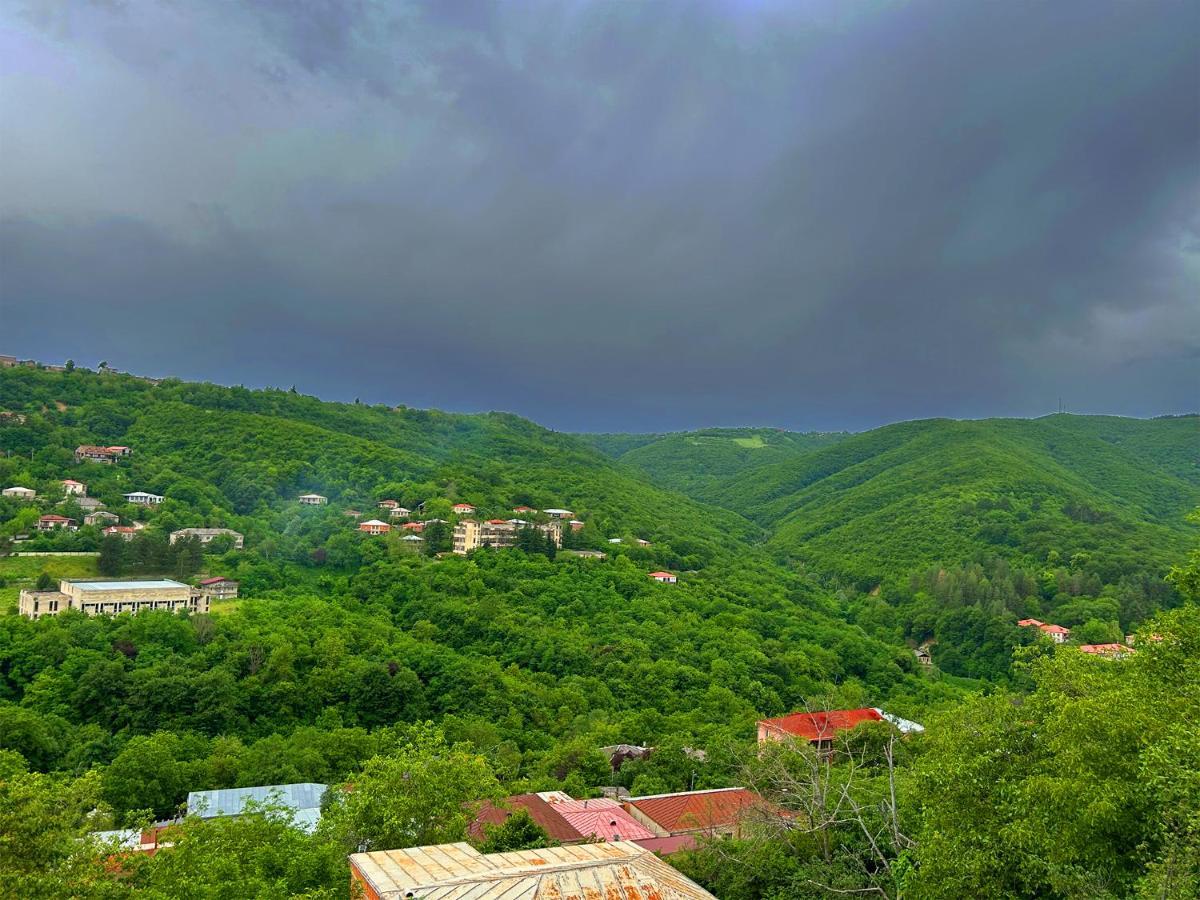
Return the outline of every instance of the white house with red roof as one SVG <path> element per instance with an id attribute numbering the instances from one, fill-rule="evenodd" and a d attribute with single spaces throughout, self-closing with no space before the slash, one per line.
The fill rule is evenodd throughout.
<path id="1" fill-rule="evenodd" d="M 87 492 L 87 484 L 71 479 L 66 479 L 61 482 L 65 496 L 86 496 Z"/>
<path id="2" fill-rule="evenodd" d="M 659 583 L 666 584 L 676 584 L 678 579 L 676 575 L 672 573 L 664 571 L 655 572 L 649 573 L 648 577 Z"/>
<path id="3" fill-rule="evenodd" d="M 390 532 L 392 525 L 377 519 L 372 519 L 359 524 L 358 531 L 371 535 L 381 535 Z"/>
<path id="4" fill-rule="evenodd" d="M 467 503 L 457 503 L 452 506 L 452 510 L 455 514 L 466 515 L 472 514 L 476 511 L 476 507 L 474 505 Z"/>

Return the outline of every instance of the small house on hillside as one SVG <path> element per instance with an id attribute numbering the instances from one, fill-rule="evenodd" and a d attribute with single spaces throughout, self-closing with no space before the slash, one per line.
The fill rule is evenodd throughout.
<path id="1" fill-rule="evenodd" d="M 389 512 L 389 517 L 394 519 L 403 518 L 407 518 L 412 515 L 412 511 L 409 509 L 398 505 L 397 507 L 391 508 Z"/>
<path id="2" fill-rule="evenodd" d="M 102 510 L 98 510 L 85 515 L 83 520 L 85 525 L 102 525 L 106 523 L 119 523 L 119 517 L 111 512 Z"/>
<path id="3" fill-rule="evenodd" d="M 386 509 L 391 510 L 399 507 L 399 502 L 393 499 L 386 499 L 378 501 L 377 507 L 381 509 Z"/>
<path id="4" fill-rule="evenodd" d="M 831 749 L 833 741 L 837 734 L 851 730 L 864 722 L 888 722 L 904 733 L 922 732 L 925 728 L 917 723 L 889 714 L 878 708 L 862 708 L 849 710 L 835 710 L 812 712 L 796 712 L 784 716 L 761 720 L 757 723 L 759 743 L 797 739 L 806 741 L 816 748 L 824 750 Z"/>
<path id="5" fill-rule="evenodd" d="M 76 524 L 74 520 L 70 518 L 54 514 L 40 515 L 37 525 L 38 531 L 48 532 L 63 529 L 74 531 L 76 528 Z"/>
<path id="6" fill-rule="evenodd" d="M 66 479 L 61 482 L 62 487 L 65 495 L 70 496 L 86 496 L 87 488 L 87 484 L 71 479 Z"/>
<path id="7" fill-rule="evenodd" d="M 523 505 L 512 508 L 513 513 L 519 516 L 521 516 L 536 512 L 535 508 Z"/>
<path id="8" fill-rule="evenodd" d="M 201 596 L 207 597 L 211 601 L 236 599 L 239 593 L 240 583 L 232 579 L 218 576 L 200 580 L 197 585 L 197 590 Z"/>
<path id="9" fill-rule="evenodd" d="M 37 493 L 32 489 L 21 486 L 13 486 L 0 491 L 0 494 L 6 498 L 21 501 L 31 501 L 35 499 Z"/>
<path id="10" fill-rule="evenodd" d="M 558 508 L 551 508 L 542 510 L 544 514 L 552 518 L 561 519 L 572 519 L 574 516 L 574 512 L 570 510 Z"/>
<path id="11" fill-rule="evenodd" d="M 1102 644 L 1088 644 L 1079 646 L 1079 650 L 1084 653 L 1114 659 L 1119 659 L 1129 655 L 1135 652 L 1133 648 L 1121 643 L 1104 643 Z"/>
<path id="12" fill-rule="evenodd" d="M 413 534 L 419 534 L 423 531 L 425 526 L 423 522 L 415 521 L 410 522 L 405 522 L 400 526 L 401 530 L 409 532 Z"/>
<path id="13" fill-rule="evenodd" d="M 678 579 L 676 575 L 672 573 L 664 571 L 655 572 L 649 573 L 648 577 L 657 582 L 665 584 L 676 584 Z"/>
<path id="14" fill-rule="evenodd" d="M 457 503 L 452 506 L 452 510 L 455 514 L 462 515 L 469 515 L 476 512 L 476 507 L 468 503 Z"/>
<path id="15" fill-rule="evenodd" d="M 381 535 L 390 532 L 392 525 L 377 519 L 372 519 L 359 524 L 358 531 L 371 535 Z"/>
<path id="16" fill-rule="evenodd" d="M 322 495 L 311 493 L 299 495 L 298 502 L 303 505 L 316 506 L 328 504 L 328 498 Z"/>
<path id="17" fill-rule="evenodd" d="M 126 541 L 131 541 L 136 534 L 138 529 L 129 526 L 115 525 L 111 525 L 104 528 L 102 533 L 106 536 L 116 536 L 121 538 Z"/>
<path id="18" fill-rule="evenodd" d="M 160 505 L 165 499 L 162 495 L 158 495 L 143 491 L 135 491 L 123 494 L 124 499 L 129 503 L 137 505 L 148 506 L 153 506 Z"/>
<path id="19" fill-rule="evenodd" d="M 913 652 L 918 664 L 924 667 L 928 667 L 932 666 L 932 658 L 929 645 L 925 644 L 915 648 Z"/>

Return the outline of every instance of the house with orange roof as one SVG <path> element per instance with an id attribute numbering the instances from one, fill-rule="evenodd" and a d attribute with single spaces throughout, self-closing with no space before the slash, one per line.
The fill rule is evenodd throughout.
<path id="1" fill-rule="evenodd" d="M 392 525 L 377 519 L 371 519 L 359 524 L 358 531 L 371 535 L 381 535 L 390 532 Z"/>
<path id="2" fill-rule="evenodd" d="M 627 798 L 624 805 L 633 817 L 653 831 L 659 837 L 740 835 L 743 825 L 755 808 L 762 809 L 764 801 L 757 793 L 741 787 L 732 787 L 706 790 L 661 794 Z"/>
<path id="3" fill-rule="evenodd" d="M 656 572 L 648 573 L 648 577 L 659 583 L 666 584 L 676 584 L 678 580 L 677 576 L 672 573 L 664 571 L 660 571 Z"/>
<path id="4" fill-rule="evenodd" d="M 925 731 L 919 724 L 885 712 L 878 708 L 861 708 L 848 710 L 834 710 L 811 712 L 796 712 L 783 716 L 761 720 L 757 723 L 758 731 L 758 742 L 762 744 L 771 741 L 803 740 L 820 750 L 830 750 L 837 734 L 849 731 L 866 722 L 888 722 L 904 734 Z"/>
<path id="5" fill-rule="evenodd" d="M 1135 652 L 1133 648 L 1121 643 L 1103 643 L 1101 644 L 1088 644 L 1079 646 L 1079 650 L 1084 653 L 1091 655 L 1099 656 L 1111 659 L 1119 659 L 1129 655 Z"/>

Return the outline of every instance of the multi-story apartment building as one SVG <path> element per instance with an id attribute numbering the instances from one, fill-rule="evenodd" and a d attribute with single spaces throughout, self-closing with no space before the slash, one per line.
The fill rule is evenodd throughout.
<path id="1" fill-rule="evenodd" d="M 557 547 L 562 547 L 562 522 L 554 521 L 544 524 L 534 525 L 518 520 L 507 520 L 495 519 L 484 522 L 471 519 L 459 520 L 454 529 L 452 549 L 455 554 L 463 555 L 482 547 L 502 548 L 516 546 L 519 532 L 524 528 L 531 527 L 551 537 Z"/>

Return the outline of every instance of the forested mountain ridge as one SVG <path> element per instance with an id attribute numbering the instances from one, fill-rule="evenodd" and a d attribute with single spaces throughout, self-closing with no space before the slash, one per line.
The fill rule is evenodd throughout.
<path id="1" fill-rule="evenodd" d="M 1195 596 L 1196 562 L 1167 582 L 1165 567 L 1183 561 L 1187 527 L 1172 518 L 1198 491 L 1189 476 L 1186 419 L 1148 435 L 1121 422 L 911 422 L 855 436 L 789 436 L 764 429 L 595 441 L 554 433 L 510 414 L 461 415 L 320 401 L 297 394 L 23 368 L 0 372 L 0 482 L 35 488 L 35 500 L 0 498 L 0 540 L 30 530 L 42 511 L 81 515 L 60 480 L 75 477 L 122 519 L 146 522 L 129 547 L 158 546 L 179 526 L 230 526 L 246 534 L 245 548 L 196 548 L 201 571 L 239 580 L 244 596 L 211 614 L 0 616 L 0 835 L 24 852 L 0 860 L 0 895 L 176 897 L 178 885 L 237 886 L 245 896 L 347 898 L 345 858 L 378 823 L 355 820 L 336 785 L 397 824 L 380 839 L 395 847 L 465 838 L 465 810 L 485 796 L 558 789 L 585 798 L 614 783 L 641 794 L 762 782 L 771 802 L 791 810 L 799 795 L 777 787 L 819 760 L 799 748 L 779 760 L 755 746 L 755 720 L 796 709 L 876 706 L 929 724 L 932 735 L 885 746 L 887 730 L 851 735 L 852 766 L 826 762 L 880 835 L 898 827 L 917 837 L 873 847 L 857 823 L 828 818 L 815 835 L 786 828 L 671 859 L 725 898 L 814 898 L 838 890 L 937 897 L 980 896 L 997 883 L 1016 896 L 1127 896 L 1138 882 L 1177 883 L 1177 852 L 1187 852 L 1192 758 L 1198 627 L 1194 606 L 1151 618 Z M 587 524 L 570 541 L 605 558 L 512 548 L 446 556 L 357 530 L 384 497 L 452 519 L 452 500 L 476 504 L 481 515 L 506 515 L 514 504 L 570 507 Z M 335 786 L 318 832 L 309 836 L 264 813 L 207 821 L 191 817 L 172 834 L 172 851 L 134 858 L 82 835 L 174 815 L 190 790 L 312 781 Z M 1119 641 L 1141 625 L 1132 659 L 1094 658 L 1015 624 L 1031 614 L 1072 627 L 1072 643 Z M 37 535 L 17 546 L 56 551 L 126 546 L 91 526 Z M 1 590 L 27 586 L 56 558 L 0 558 Z M 76 444 L 127 444 L 134 452 L 111 465 L 75 462 Z M 656 748 L 615 773 L 599 748 L 624 742 Z M 123 500 L 130 489 L 162 492 L 162 505 L 144 509 Z M 657 477 L 696 494 L 727 494 L 723 509 L 651 482 Z M 976 770 L 1000 781 L 979 815 Z M 328 506 L 301 507 L 296 495 L 314 489 L 329 496 Z M 136 553 L 139 574 L 160 574 L 158 555 Z M 655 584 L 646 574 L 663 566 L 680 574 L 679 584 Z M 1008 864 L 1012 828 L 1028 835 Z M 918 644 L 932 650 L 931 668 L 913 657 Z M 989 769 L 992 753 L 1021 765 Z M 1119 810 L 1120 828 L 1095 827 Z M 884 822 L 889 795 L 900 811 Z"/>
<path id="2" fill-rule="evenodd" d="M 260 391 L 170 381 L 156 386 L 123 376 L 13 369 L 0 372 L 0 408 L 27 417 L 19 427 L 10 419 L 0 422 L 0 450 L 34 455 L 34 469 L 57 473 L 70 466 L 76 444 L 123 442 L 138 447 L 119 477 L 123 490 L 146 489 L 167 497 L 158 514 L 175 525 L 227 525 L 253 533 L 258 525 L 286 533 L 278 518 L 295 515 L 295 496 L 308 490 L 326 494 L 336 503 L 368 509 L 385 496 L 412 507 L 427 500 L 471 502 L 486 512 L 503 512 L 520 503 L 538 508 L 567 505 L 581 515 L 598 536 L 637 536 L 655 543 L 663 565 L 694 567 L 760 532 L 740 515 L 700 504 L 650 484 L 643 475 L 618 465 L 575 437 L 550 431 L 514 415 L 495 413 L 475 415 L 326 402 L 285 391 Z M 91 471 L 98 488 L 118 480 L 116 472 Z M 37 479 L 37 472 L 10 465 L 11 480 Z"/>
<path id="3" fill-rule="evenodd" d="M 814 432 L 802 433 L 770 428 L 712 428 L 694 431 L 663 434 L 581 434 L 581 438 L 614 458 L 647 474 L 657 484 L 677 490 L 696 499 L 710 501 L 721 498 L 725 482 L 763 467 L 796 459 L 822 447 L 831 445 L 849 436 L 846 432 Z"/>
<path id="4" fill-rule="evenodd" d="M 768 547 L 780 557 L 848 576 L 868 585 L 936 562 L 955 563 L 981 553 L 998 555 L 1023 564 L 1043 564 L 1051 550 L 1064 559 L 1080 552 L 1117 551 L 1114 566 L 1139 556 L 1137 568 L 1165 567 L 1185 549 L 1191 528 L 1183 518 L 1200 500 L 1200 419 L 1193 415 L 1146 420 L 1062 414 L 1035 420 L 996 419 L 965 421 L 938 419 L 898 423 L 855 435 L 774 435 L 762 438 L 761 449 L 740 449 L 738 429 L 671 435 L 626 449 L 609 436 L 599 436 L 596 445 L 616 449 L 618 458 L 687 493 L 750 517 L 770 533 Z"/>

